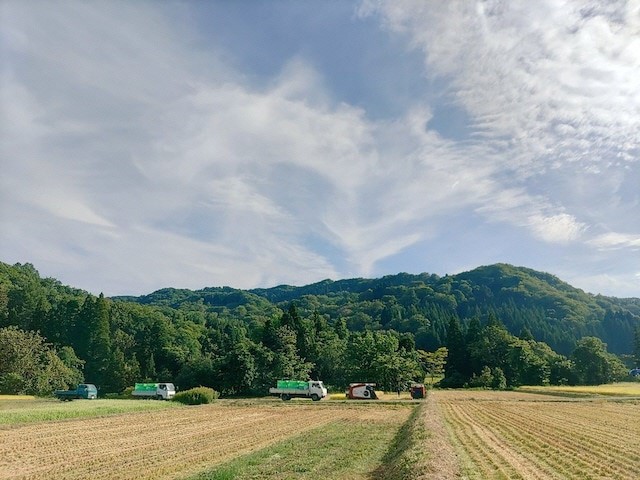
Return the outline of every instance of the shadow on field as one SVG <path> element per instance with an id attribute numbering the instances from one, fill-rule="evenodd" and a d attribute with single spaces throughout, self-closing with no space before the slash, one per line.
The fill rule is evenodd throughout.
<path id="1" fill-rule="evenodd" d="M 399 480 L 411 478 L 413 477 L 412 473 L 417 462 L 415 445 L 424 437 L 424 431 L 421 431 L 419 419 L 424 408 L 427 407 L 422 403 L 416 407 L 410 416 L 398 431 L 382 460 L 382 464 L 369 474 L 368 478 L 372 480 Z"/>

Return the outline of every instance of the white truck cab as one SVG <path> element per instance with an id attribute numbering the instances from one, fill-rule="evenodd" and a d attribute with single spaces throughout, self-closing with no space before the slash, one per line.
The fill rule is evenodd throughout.
<path id="1" fill-rule="evenodd" d="M 326 389 L 321 381 L 311 381 L 309 387 L 309 392 L 310 396 L 313 396 L 313 394 L 317 394 L 320 398 L 323 398 L 327 396 L 327 389 Z"/>
<path id="2" fill-rule="evenodd" d="M 161 396 L 163 400 L 168 400 L 172 399 L 175 395 L 175 386 L 171 383 L 159 383 L 157 389 L 157 395 Z"/>

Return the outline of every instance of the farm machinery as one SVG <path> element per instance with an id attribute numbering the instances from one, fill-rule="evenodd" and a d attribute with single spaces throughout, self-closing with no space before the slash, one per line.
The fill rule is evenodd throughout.
<path id="1" fill-rule="evenodd" d="M 345 393 L 346 398 L 350 399 L 365 400 L 374 400 L 378 398 L 374 389 L 376 385 L 375 383 L 351 383 Z"/>
<path id="2" fill-rule="evenodd" d="M 410 385 L 410 392 L 412 399 L 421 399 L 426 398 L 426 388 L 424 384 L 419 384 L 415 383 Z"/>

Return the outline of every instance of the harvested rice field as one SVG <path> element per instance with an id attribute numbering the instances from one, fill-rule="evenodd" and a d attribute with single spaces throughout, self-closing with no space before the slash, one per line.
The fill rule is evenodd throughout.
<path id="1" fill-rule="evenodd" d="M 188 407 L 162 402 L 132 402 L 112 400 L 84 401 L 63 404 L 38 400 L 0 400 L 0 479 L 87 479 L 178 479 L 191 480 L 310 479 L 327 478 L 382 480 L 405 479 L 431 480 L 468 479 L 602 479 L 635 480 L 640 477 L 640 402 L 637 398 L 560 396 L 520 392 L 462 391 L 432 391 L 425 401 L 404 400 L 363 402 L 339 400 L 282 402 L 274 399 L 221 400 L 211 405 Z"/>
<path id="2" fill-rule="evenodd" d="M 511 392 L 442 391 L 434 394 L 438 411 L 447 426 L 452 441 L 461 459 L 462 471 L 468 479 L 640 479 L 640 400 L 612 401 L 605 399 L 590 400 Z"/>
<path id="3" fill-rule="evenodd" d="M 0 425 L 0 479 L 54 478 L 59 479 L 75 479 L 98 478 L 104 479 L 185 478 L 230 460 L 268 447 L 291 437 L 304 438 L 304 433 L 339 424 L 346 430 L 351 425 L 360 429 L 364 425 L 373 430 L 380 429 L 391 433 L 384 438 L 380 456 L 384 455 L 387 443 L 392 441 L 395 433 L 412 412 L 412 406 L 382 405 L 317 404 L 309 402 L 292 402 L 286 405 L 279 402 L 265 402 L 261 404 L 236 402 L 217 404 L 117 414 L 88 418 Z M 99 401 L 72 402 L 84 408 L 88 405 L 99 405 Z M 160 402 L 145 402 L 152 406 Z"/>

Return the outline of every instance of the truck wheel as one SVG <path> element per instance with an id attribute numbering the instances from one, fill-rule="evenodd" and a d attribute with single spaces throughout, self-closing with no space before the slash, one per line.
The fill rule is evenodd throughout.
<path id="1" fill-rule="evenodd" d="M 315 401 L 319 401 L 320 399 L 319 395 L 315 394 L 312 394 L 311 397 L 312 400 Z"/>
<path id="2" fill-rule="evenodd" d="M 162 395 L 157 395 L 156 398 L 156 400 L 162 400 Z"/>
<path id="3" fill-rule="evenodd" d="M 287 401 L 291 400 L 291 396 L 287 394 L 283 394 L 282 393 L 281 398 L 283 401 Z"/>

